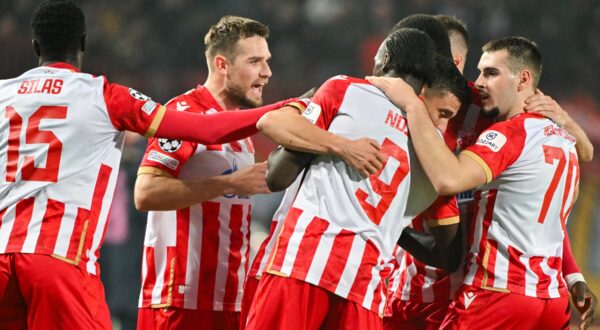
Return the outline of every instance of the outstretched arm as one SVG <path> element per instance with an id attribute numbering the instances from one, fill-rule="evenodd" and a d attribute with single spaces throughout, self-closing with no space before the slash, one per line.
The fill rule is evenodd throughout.
<path id="1" fill-rule="evenodd" d="M 579 161 L 588 162 L 592 160 L 594 151 L 593 145 L 584 131 L 552 97 L 545 95 L 542 91 L 538 89 L 535 94 L 529 97 L 525 101 L 526 104 L 524 108 L 528 112 L 537 112 L 550 119 L 563 128 L 570 134 L 576 138 L 577 142 L 575 147 L 577 152 Z"/>

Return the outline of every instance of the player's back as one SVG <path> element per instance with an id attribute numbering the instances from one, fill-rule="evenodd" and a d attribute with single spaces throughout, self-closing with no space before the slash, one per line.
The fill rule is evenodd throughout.
<path id="1" fill-rule="evenodd" d="M 104 78 L 76 72 L 74 67 L 64 64 L 35 68 L 14 79 L 0 81 L 0 164 L 6 164 L 0 168 L 0 253 L 17 252 L 51 254 L 77 265 L 82 260 L 91 260 L 87 267 L 88 271 L 96 273 L 95 262 L 116 180 L 124 135 L 115 128 L 107 109 Z"/>
<path id="2" fill-rule="evenodd" d="M 364 80 L 339 75 L 329 80 L 318 90 L 304 115 L 315 124 L 338 135 L 353 139 L 368 137 L 377 141 L 388 158 L 381 171 L 365 180 L 336 156 L 319 155 L 311 164 L 296 198 L 284 222 L 268 272 L 290 276 L 322 287 L 338 295 L 356 302 L 376 312 L 383 312 L 381 281 L 389 271 L 387 263 L 391 258 L 397 240 L 403 228 L 410 223 L 410 218 L 405 216 L 411 178 L 411 164 L 407 124 L 405 114 L 388 100 L 382 92 Z M 435 199 L 435 193 L 429 203 Z"/>

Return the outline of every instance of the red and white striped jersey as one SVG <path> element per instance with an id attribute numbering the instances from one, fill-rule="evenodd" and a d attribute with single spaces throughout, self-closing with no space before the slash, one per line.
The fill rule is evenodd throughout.
<path id="1" fill-rule="evenodd" d="M 261 244 L 252 262 L 247 276 L 252 277 L 260 278 L 266 269 L 269 257 L 274 245 L 282 224 L 296 196 L 303 177 L 304 171 L 302 171 L 291 185 L 287 188 L 278 208 L 274 214 L 271 224 L 269 234 Z"/>
<path id="2" fill-rule="evenodd" d="M 248 267 L 251 208 L 251 197 L 244 195 L 225 195 L 186 208 L 170 211 L 149 211 L 145 238 L 142 274 L 142 288 L 139 307 L 158 307 L 173 306 L 183 308 L 222 311 L 239 311 L 245 277 Z M 180 179 L 197 179 L 232 173 L 237 170 L 254 164 L 254 148 L 249 138 L 235 142 L 219 145 L 204 145 L 185 141 L 154 138 L 150 139 L 138 173 L 156 173 L 157 169 Z M 209 113 L 223 110 L 207 89 L 201 86 L 173 99 L 167 105 L 168 109 Z"/>
<path id="3" fill-rule="evenodd" d="M 50 255 L 84 269 L 93 274 L 98 274 L 97 262 L 118 173 L 125 129 L 150 136 L 154 134 L 165 109 L 137 91 L 120 85 L 109 83 L 105 78 L 79 72 L 76 68 L 65 63 L 56 64 L 34 68 L 16 78 L 0 81 L 0 253 L 32 253 Z"/>
<path id="4" fill-rule="evenodd" d="M 480 135 L 476 143 L 462 152 L 479 163 L 485 171 L 488 182 L 475 193 L 475 210 L 476 218 L 469 242 L 470 246 L 465 284 L 488 289 L 517 293 L 537 298 L 556 298 L 567 294 L 562 274 L 563 241 L 566 221 L 574 202 L 574 195 L 579 179 L 579 169 L 574 138 L 551 121 L 536 114 L 522 113 L 508 120 L 494 124 Z"/>
<path id="5" fill-rule="evenodd" d="M 379 90 L 364 80 L 343 76 L 337 76 L 327 81 L 316 93 L 303 115 L 320 127 L 342 136 L 353 139 L 365 136 L 375 139 L 380 143 L 382 152 L 389 157 L 380 172 L 365 179 L 338 158 L 330 155 L 321 155 L 312 162 L 296 197 L 282 225 L 266 271 L 276 275 L 287 276 L 316 285 L 382 315 L 387 293 L 384 281 L 390 273 L 389 263 L 402 229 L 411 222 L 405 215 L 411 176 L 408 133 L 404 113 L 393 105 Z M 435 198 L 434 194 L 428 203 L 423 202 L 425 209 Z"/>

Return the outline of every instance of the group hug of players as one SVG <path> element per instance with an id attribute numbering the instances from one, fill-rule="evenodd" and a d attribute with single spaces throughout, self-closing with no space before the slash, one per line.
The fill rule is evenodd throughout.
<path id="1" fill-rule="evenodd" d="M 593 320 L 596 302 L 572 256 L 565 225 L 578 194 L 580 161 L 591 161 L 594 149 L 584 132 L 556 102 L 538 89 L 543 59 L 535 43 L 523 37 L 504 37 L 487 42 L 478 65 L 479 77 L 470 84 L 462 75 L 468 48 L 468 31 L 458 19 L 449 16 L 411 15 L 401 20 L 383 41 L 374 59 L 373 76 L 365 79 L 339 75 L 328 79 L 316 92 L 261 107 L 263 90 L 271 76 L 267 26 L 250 19 L 226 15 L 204 36 L 208 73 L 207 81 L 162 106 L 136 90 L 81 71 L 86 36 L 85 17 L 71 0 L 42 2 L 32 17 L 33 44 L 40 65 L 13 79 L 0 80 L 0 284 L 0 329 L 108 329 L 112 327 L 97 263 L 116 182 L 125 131 L 137 132 L 150 138 L 139 169 L 135 189 L 135 206 L 148 212 L 137 329 L 564 329 L 570 325 L 570 295 L 581 315 L 580 328 L 587 328 Z M 287 189 L 273 220 L 270 233 L 251 262 L 249 258 L 251 195 Z M 253 143 L 248 137 L 260 131 L 282 146 L 271 153 L 268 163 L 255 164 Z"/>

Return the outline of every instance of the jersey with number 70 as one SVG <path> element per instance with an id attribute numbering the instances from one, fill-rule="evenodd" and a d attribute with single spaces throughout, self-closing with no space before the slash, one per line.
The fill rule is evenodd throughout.
<path id="1" fill-rule="evenodd" d="M 470 250 L 467 262 L 467 273 L 464 283 L 472 286 L 542 298 L 557 298 L 568 294 L 562 275 L 563 242 L 566 222 L 574 202 L 579 178 L 579 168 L 574 138 L 550 120 L 536 114 L 522 113 L 508 120 L 494 124 L 480 135 L 476 143 L 462 152 L 477 161 L 485 171 L 488 183 L 479 188 L 475 193 L 475 218 L 469 242 Z"/>
<path id="2" fill-rule="evenodd" d="M 402 231 L 416 214 L 406 214 L 410 186 L 421 187 L 427 192 L 413 194 L 420 197 L 412 203 L 409 213 L 421 212 L 434 201 L 436 195 L 430 184 L 413 185 L 410 181 L 419 180 L 411 175 L 416 160 L 409 152 L 410 144 L 405 113 L 391 103 L 382 92 L 364 80 L 343 76 L 337 76 L 327 81 L 316 93 L 303 115 L 320 127 L 347 138 L 354 139 L 366 136 L 378 141 L 387 160 L 379 172 L 365 179 L 338 158 L 330 155 L 321 155 L 312 162 L 290 210 L 284 220 L 265 272 L 277 275 L 287 276 L 313 284 L 360 305 L 381 315 L 385 301 L 385 280 L 391 269 L 388 261 L 392 259 L 394 249 Z"/>

